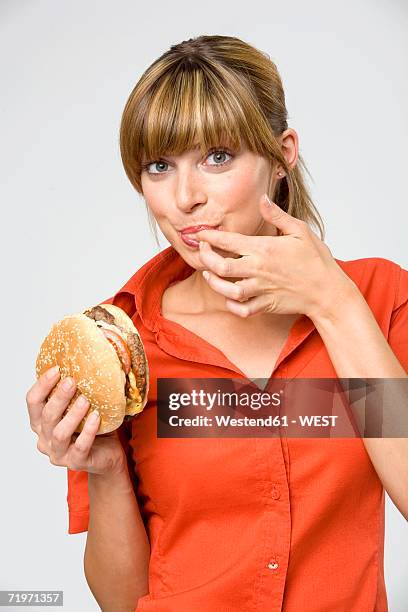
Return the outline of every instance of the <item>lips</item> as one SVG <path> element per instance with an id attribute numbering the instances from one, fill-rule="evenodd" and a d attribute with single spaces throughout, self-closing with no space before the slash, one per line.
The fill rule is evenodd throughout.
<path id="1" fill-rule="evenodd" d="M 199 241 L 197 239 L 196 234 L 202 230 L 207 229 L 216 229 L 216 230 L 220 229 L 221 225 L 216 226 L 206 225 L 199 225 L 195 226 L 192 226 L 185 228 L 179 232 L 181 239 L 186 245 L 195 249 L 198 249 L 199 245 Z"/>
<path id="2" fill-rule="evenodd" d="M 196 233 L 204 229 L 217 229 L 221 226 L 217 225 L 213 226 L 209 225 L 199 225 L 195 226 L 192 226 L 185 228 L 179 232 L 182 234 L 189 234 Z"/>

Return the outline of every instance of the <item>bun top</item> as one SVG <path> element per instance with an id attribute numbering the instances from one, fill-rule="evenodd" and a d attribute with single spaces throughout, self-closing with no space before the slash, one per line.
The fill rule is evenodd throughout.
<path id="1" fill-rule="evenodd" d="M 106 338 L 101 330 L 92 319 L 83 314 L 74 314 L 65 317 L 52 326 L 51 330 L 42 343 L 36 362 L 36 374 L 38 379 L 46 370 L 54 365 L 59 365 L 62 379 L 69 376 L 74 378 L 77 384 L 76 392 L 63 416 L 68 412 L 75 400 L 82 392 L 90 402 L 89 410 L 81 422 L 76 431 L 82 431 L 87 416 L 94 409 L 98 409 L 101 416 L 98 434 L 111 432 L 118 428 L 122 422 L 126 411 L 126 399 L 124 391 L 126 377 L 114 348 Z"/>

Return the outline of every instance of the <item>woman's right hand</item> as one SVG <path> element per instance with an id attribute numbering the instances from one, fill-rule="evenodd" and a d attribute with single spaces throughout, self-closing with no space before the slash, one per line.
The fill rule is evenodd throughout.
<path id="1" fill-rule="evenodd" d="M 89 409 L 89 401 L 82 406 L 79 396 L 64 417 L 63 415 L 76 391 L 76 385 L 75 380 L 69 390 L 64 389 L 63 384 L 67 379 L 60 380 L 60 371 L 48 378 L 51 369 L 43 373 L 29 390 L 26 397 L 31 429 L 38 435 L 37 449 L 42 453 L 48 456 L 53 465 L 65 467 L 75 470 L 81 470 L 97 474 L 113 474 L 123 471 L 127 466 L 126 456 L 116 431 L 106 434 L 96 436 L 99 427 L 100 415 L 95 420 L 91 413 L 87 418 L 83 429 L 79 434 L 74 431 Z"/>

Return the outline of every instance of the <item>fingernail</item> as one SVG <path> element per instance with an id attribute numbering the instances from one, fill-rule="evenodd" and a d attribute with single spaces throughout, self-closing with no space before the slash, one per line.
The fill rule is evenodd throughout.
<path id="1" fill-rule="evenodd" d="M 55 377 L 58 371 L 59 374 L 59 366 L 57 365 L 49 369 L 46 373 L 46 377 L 47 379 L 51 379 Z"/>
<path id="2" fill-rule="evenodd" d="M 265 195 L 264 193 L 264 200 L 265 204 L 267 207 L 271 207 L 272 206 L 272 202 L 266 193 Z"/>
<path id="3" fill-rule="evenodd" d="M 62 384 L 63 389 L 67 391 L 73 386 L 73 382 L 72 378 L 66 378 Z"/>
<path id="4" fill-rule="evenodd" d="M 89 421 L 93 423 L 97 421 L 100 415 L 98 410 L 93 410 L 88 417 Z"/>
<path id="5" fill-rule="evenodd" d="M 203 271 L 202 273 L 205 279 L 208 281 L 208 280 L 210 276 L 209 272 L 207 271 Z"/>
<path id="6" fill-rule="evenodd" d="M 87 398 L 85 396 L 81 395 L 78 399 L 77 401 L 77 405 L 81 408 L 85 407 L 89 402 Z"/>

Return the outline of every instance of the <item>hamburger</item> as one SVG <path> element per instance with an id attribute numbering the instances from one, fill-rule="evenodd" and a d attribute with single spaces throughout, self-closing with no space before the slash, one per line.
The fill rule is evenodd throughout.
<path id="1" fill-rule="evenodd" d="M 75 431 L 80 433 L 91 410 L 98 409 L 101 417 L 97 435 L 114 431 L 126 420 L 141 412 L 146 404 L 149 387 L 149 373 L 145 349 L 138 331 L 129 316 L 120 308 L 111 304 L 102 304 L 90 308 L 81 313 L 66 316 L 52 326 L 50 331 L 43 341 L 36 360 L 36 373 L 37 379 L 53 365 L 58 365 L 61 373 L 61 379 L 70 376 L 76 381 L 75 394 L 63 414 L 64 417 L 80 394 L 85 395 L 89 401 L 89 409 Z M 57 387 L 54 387 L 47 399 L 55 393 Z"/>

